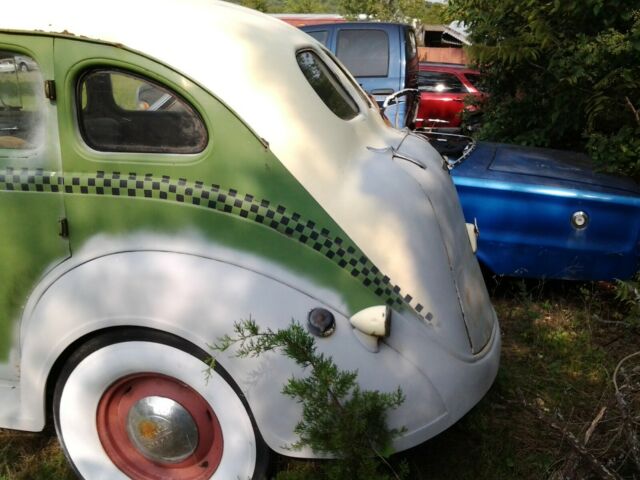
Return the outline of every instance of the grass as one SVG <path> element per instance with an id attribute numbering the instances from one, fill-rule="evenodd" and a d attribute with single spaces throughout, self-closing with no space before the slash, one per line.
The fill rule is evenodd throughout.
<path id="1" fill-rule="evenodd" d="M 492 299 L 500 319 L 503 338 L 501 366 L 496 382 L 484 400 L 455 426 L 434 439 L 404 454 L 411 464 L 414 479 L 489 479 L 592 478 L 593 472 L 567 439 L 568 432 L 581 439 L 600 410 L 605 406 L 609 412 L 596 427 L 588 445 L 601 462 L 624 474 L 630 466 L 629 461 L 617 458 L 624 446 L 622 440 L 603 451 L 616 426 L 616 407 L 610 403 L 613 397 L 611 375 L 620 359 L 639 348 L 640 332 L 630 329 L 626 323 L 615 320 L 620 316 L 609 284 L 526 283 L 521 281 L 503 281 L 493 287 Z"/>
<path id="2" fill-rule="evenodd" d="M 597 478 L 585 457 L 572 446 L 570 435 L 574 435 L 597 460 L 622 478 L 640 478 L 640 474 L 634 466 L 620 428 L 620 415 L 615 403 L 611 378 L 618 361 L 640 347 L 640 331 L 636 324 L 627 322 L 621 306 L 615 301 L 612 286 L 604 283 L 584 284 L 556 282 L 545 283 L 503 280 L 499 282 L 489 281 L 492 300 L 500 318 L 503 342 L 501 366 L 496 382 L 488 394 L 472 411 L 446 432 L 419 446 L 395 456 L 393 460 L 398 463 L 404 461 L 409 465 L 411 479 L 452 479 L 467 480 Z M 0 480 L 27 479 L 62 479 L 73 478 L 53 437 L 47 435 L 0 431 Z M 275 465 L 280 472 L 298 473 L 313 470 L 313 463 L 278 458 Z M 585 434 L 604 407 L 604 414 L 585 443 Z M 632 412 L 637 415 L 640 398 L 637 390 L 631 404 Z"/>
<path id="3" fill-rule="evenodd" d="M 37 434 L 4 430 L 0 430 L 0 480 L 70 480 L 75 478 L 70 469 L 55 437 L 51 433 Z"/>

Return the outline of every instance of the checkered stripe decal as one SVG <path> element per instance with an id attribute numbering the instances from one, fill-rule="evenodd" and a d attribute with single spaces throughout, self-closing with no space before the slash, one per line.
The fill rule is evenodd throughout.
<path id="1" fill-rule="evenodd" d="M 232 189 L 227 189 L 215 184 L 205 184 L 199 181 L 191 182 L 184 178 L 173 179 L 168 176 L 157 177 L 151 174 L 122 173 L 98 171 L 94 174 L 62 174 L 41 169 L 7 168 L 0 171 L 0 191 L 38 192 L 133 197 L 188 204 L 243 218 L 264 225 L 317 251 L 359 280 L 389 305 L 408 305 L 425 320 L 431 320 L 431 314 L 424 311 L 424 307 L 410 295 L 405 293 L 375 266 L 358 248 L 322 227 L 281 205 Z"/>

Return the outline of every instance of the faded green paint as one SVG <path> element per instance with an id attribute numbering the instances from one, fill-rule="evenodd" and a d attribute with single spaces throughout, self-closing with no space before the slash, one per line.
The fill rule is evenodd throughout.
<path id="1" fill-rule="evenodd" d="M 57 132 L 55 122 L 49 124 L 47 144 L 49 148 L 27 164 L 0 160 L 0 213 L 15 225 L 9 241 L 0 252 L 0 261 L 8 267 L 1 274 L 2 285 L 0 335 L 8 339 L 12 322 L 36 281 L 45 269 L 66 256 L 69 247 L 56 235 L 58 219 L 64 216 L 69 220 L 71 251 L 78 251 L 97 234 L 114 238 L 148 233 L 168 237 L 195 235 L 211 243 L 232 247 L 273 261 L 318 285 L 338 291 L 351 311 L 387 301 L 402 305 L 399 289 L 367 260 L 345 233 L 241 120 L 211 94 L 176 72 L 149 59 L 120 48 L 78 40 L 56 38 L 53 44 L 55 55 L 55 73 L 51 61 L 41 70 L 47 79 L 55 77 L 57 88 L 57 116 L 62 157 L 55 149 Z M 79 75 L 91 67 L 122 69 L 148 77 L 176 92 L 198 109 L 210 133 L 209 145 L 200 154 L 188 155 L 96 152 L 86 147 L 76 127 L 75 90 Z M 313 223 L 311 229 L 320 240 L 306 242 L 310 230 L 297 231 L 282 223 L 270 224 L 283 216 L 278 207 L 293 221 Z M 229 199 L 211 205 L 209 197 L 218 191 L 214 185 L 227 193 L 232 189 L 245 201 L 244 212 Z M 45 48 L 32 55 L 40 63 L 53 42 L 41 36 L 37 42 L 49 42 Z M 263 199 L 275 210 L 274 219 L 259 220 L 265 216 Z M 7 352 L 10 341 L 0 341 L 0 355 Z M 209 189 L 206 197 L 202 197 L 202 188 Z"/>
<path id="2" fill-rule="evenodd" d="M 192 182 L 187 179 L 172 179 L 168 176 L 156 177 L 151 174 L 146 175 L 97 172 L 93 175 L 79 174 L 58 175 L 38 169 L 0 170 L 0 191 L 20 191 L 26 193 L 44 193 L 61 191 L 68 195 L 96 196 L 101 199 L 156 200 L 169 205 L 177 204 L 199 209 L 205 209 L 216 215 L 210 219 L 184 223 L 185 213 L 179 221 L 175 220 L 167 224 L 161 223 L 162 230 L 153 235 L 189 236 L 213 228 L 211 242 L 229 233 L 233 245 L 242 244 L 246 235 L 237 233 L 238 225 L 220 226 L 214 223 L 219 215 L 265 227 L 282 235 L 273 242 L 278 248 L 275 253 L 287 252 L 279 261 L 294 270 L 303 268 L 299 275 L 308 275 L 310 265 L 291 255 L 290 249 L 280 251 L 281 241 L 296 242 L 321 255 L 348 273 L 351 278 L 371 290 L 386 303 L 403 305 L 400 288 L 392 284 L 390 279 L 380 272 L 362 252 L 347 239 L 336 235 L 315 220 L 307 218 L 292 209 L 246 193 L 216 185 L 207 185 L 200 181 Z M 138 231 L 140 224 L 149 228 L 148 219 L 159 216 L 138 203 L 130 204 L 126 212 L 135 212 L 142 209 L 145 217 L 127 221 L 126 227 L 119 233 L 123 235 Z M 250 237 L 259 239 L 260 249 L 256 252 L 263 256 L 265 251 L 264 230 L 257 230 Z M 102 208 L 89 209 L 89 218 L 79 224 L 89 224 L 91 228 L 89 235 L 96 231 L 95 221 L 91 215 Z M 114 219 L 108 219 L 103 230 L 98 226 L 97 230 L 107 232 Z M 67 205 L 75 203 L 72 198 L 67 198 Z M 81 207 L 86 210 L 88 203 L 82 202 Z M 206 228 L 195 229 L 201 222 Z M 412 298 L 404 298 L 410 306 Z M 291 258 L 296 258 L 296 262 L 290 263 Z"/>
<path id="3" fill-rule="evenodd" d="M 44 272 L 69 256 L 69 243 L 58 235 L 58 220 L 64 216 L 62 194 L 32 195 L 0 190 L 0 220 L 2 224 L 2 239 L 0 247 L 0 362 L 6 362 L 15 332 L 15 326 L 30 293 Z M 39 63 L 39 71 L 30 72 L 22 78 L 25 82 L 15 105 L 22 109 L 6 110 L 5 123 L 10 116 L 33 113 L 36 109 L 42 111 L 43 117 L 41 147 L 35 148 L 28 143 L 20 148 L 7 148 L 11 141 L 0 146 L 0 170 L 13 166 L 18 168 L 36 166 L 52 171 L 60 171 L 61 167 L 55 106 L 44 98 L 42 80 L 53 78 L 53 40 L 45 37 L 15 36 L 2 34 L 0 38 L 0 49 L 32 57 Z M 21 132 L 10 132 L 11 138 L 5 135 L 2 139 L 12 141 L 21 140 Z"/>
<path id="4" fill-rule="evenodd" d="M 284 205 L 290 214 L 296 213 L 354 245 L 345 233 L 241 120 L 213 95 L 174 71 L 146 58 L 123 49 L 87 42 L 55 39 L 56 79 L 64 87 L 60 89 L 58 106 L 65 175 L 93 175 L 96 171 L 128 173 L 135 172 L 140 176 L 150 173 L 157 178 L 165 175 L 174 180 L 184 178 L 191 182 L 200 181 L 207 185 L 214 184 L 270 201 L 273 206 Z M 127 153 L 108 154 L 92 151 L 85 147 L 74 126 L 75 106 L 73 95 L 77 79 L 82 72 L 93 67 L 123 69 L 149 78 L 165 85 L 196 106 L 210 131 L 210 143 L 202 153 L 190 156 L 166 154 L 158 155 Z M 235 216 L 228 218 L 203 212 L 192 206 L 160 205 L 155 202 L 122 199 L 98 202 L 71 195 L 64 198 L 72 232 L 71 241 L 72 250 L 77 250 L 96 233 L 177 232 L 181 229 L 199 233 L 211 241 L 254 253 L 275 261 L 323 286 L 340 290 L 352 311 L 381 302 L 380 297 L 333 261 L 286 236 L 275 234 L 264 227 Z M 314 161 L 311 153 L 307 161 Z"/>

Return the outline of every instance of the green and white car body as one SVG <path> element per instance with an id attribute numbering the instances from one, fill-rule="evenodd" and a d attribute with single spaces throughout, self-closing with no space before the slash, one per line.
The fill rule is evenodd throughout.
<path id="1" fill-rule="evenodd" d="M 0 245 L 0 375 L 0 427 L 39 432 L 46 424 L 48 390 L 54 390 L 70 359 L 79 358 L 64 379 L 78 392 L 54 399 L 63 443 L 78 473 L 86 478 L 116 478 L 96 430 L 96 411 L 106 388 L 123 377 L 149 371 L 177 379 L 204 396 L 219 419 L 225 441 L 221 463 L 210 478 L 246 478 L 256 470 L 255 429 L 271 449 L 288 456 L 314 457 L 312 450 L 290 450 L 301 406 L 280 392 L 290 375 L 305 375 L 277 353 L 249 359 L 236 359 L 233 350 L 215 357 L 225 375 L 219 379 L 219 390 L 234 386 L 221 400 L 208 396 L 202 367 L 188 359 L 182 344 L 210 353 L 209 345 L 232 330 L 234 322 L 251 317 L 264 328 L 284 328 L 293 320 L 305 323 L 312 308 L 325 308 L 335 316 L 336 331 L 316 344 L 342 368 L 358 371 L 361 388 L 388 391 L 401 387 L 407 400 L 388 416 L 392 427 L 407 427 L 394 446 L 400 450 L 415 446 L 452 425 L 484 395 L 495 377 L 499 361 L 500 335 L 453 185 L 439 155 L 420 137 L 388 127 L 354 81 L 318 42 L 283 22 L 233 5 L 209 1 L 114 1 L 92 14 L 78 1 L 24 1 L 15 4 L 0 26 L 0 54 L 26 56 L 38 65 L 33 70 L 0 72 L 0 206 L 4 237 Z M 127 84 L 159 87 L 181 106 L 176 113 L 159 104 L 109 107 L 125 113 L 121 119 L 103 118 L 97 105 L 121 87 L 128 96 Z M 369 344 L 349 320 L 360 311 L 391 305 L 391 332 Z M 343 119 L 313 88 L 300 64 L 313 59 L 353 111 Z M 163 147 L 164 138 L 180 143 L 170 129 L 154 137 L 155 124 L 189 112 L 194 145 Z M 238 420 L 248 432 L 234 448 L 234 427 L 225 412 L 237 404 L 249 413 Z M 130 336 L 117 342 L 99 340 L 121 331 Z M 64 415 L 77 417 L 83 427 L 65 426 Z M 148 145 L 130 144 L 127 135 L 156 142 Z M 178 339 L 176 344 L 167 341 L 153 342 L 159 333 Z M 100 344 L 81 356 L 85 343 Z M 127 134 L 130 123 L 142 128 Z"/>

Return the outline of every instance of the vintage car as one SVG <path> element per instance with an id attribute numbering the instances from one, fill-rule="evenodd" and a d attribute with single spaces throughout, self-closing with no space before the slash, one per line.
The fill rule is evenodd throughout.
<path id="1" fill-rule="evenodd" d="M 0 253 L 0 427 L 40 432 L 51 415 L 66 456 L 79 476 L 86 479 L 243 479 L 263 476 L 268 448 L 289 456 L 316 457 L 310 449 L 292 450 L 301 405 L 280 392 L 291 375 L 306 375 L 291 360 L 274 352 L 255 358 L 237 358 L 235 349 L 214 353 L 209 346 L 249 316 L 265 329 L 287 327 L 292 319 L 306 326 L 310 312 L 320 309 L 333 326 L 317 339 L 318 351 L 331 356 L 340 368 L 357 371 L 361 388 L 388 392 L 400 387 L 407 399 L 387 417 L 391 427 L 405 427 L 394 441 L 397 451 L 417 445 L 452 425 L 484 395 L 495 378 L 499 363 L 500 329 L 473 250 L 474 230 L 466 225 L 450 175 L 436 151 L 417 135 L 388 127 L 354 79 L 311 37 L 280 21 L 228 3 L 209 1 L 112 1 L 96 14 L 78 0 L 16 2 L 0 23 L 0 59 L 29 58 L 38 68 L 0 73 L 0 217 L 4 225 Z M 207 377 L 205 360 L 216 355 L 215 370 Z"/>
<path id="2" fill-rule="evenodd" d="M 629 179 L 596 172 L 587 155 L 574 152 L 474 141 L 468 137 L 425 132 L 431 143 L 449 159 L 452 177 L 457 189 L 466 219 L 479 225 L 478 259 L 488 271 L 495 274 L 518 277 L 581 280 L 631 279 L 640 269 L 640 186 Z"/>

